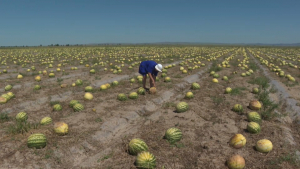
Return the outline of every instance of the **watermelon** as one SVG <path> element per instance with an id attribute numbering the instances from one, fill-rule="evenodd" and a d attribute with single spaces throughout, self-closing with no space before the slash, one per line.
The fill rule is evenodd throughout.
<path id="1" fill-rule="evenodd" d="M 149 90 L 150 94 L 156 94 L 156 87 L 151 87 Z"/>
<path id="2" fill-rule="evenodd" d="M 5 104 L 8 100 L 5 98 L 0 96 L 0 104 Z"/>
<path id="3" fill-rule="evenodd" d="M 80 111 L 84 109 L 84 106 L 80 103 L 76 103 L 73 107 L 74 111 L 77 111 L 75 112 Z"/>
<path id="4" fill-rule="evenodd" d="M 254 100 L 249 103 L 249 108 L 253 110 L 257 110 L 261 109 L 262 105 L 261 104 L 258 100 Z"/>
<path id="5" fill-rule="evenodd" d="M 180 129 L 176 128 L 170 128 L 166 131 L 165 136 L 165 137 L 169 142 L 170 143 L 172 144 L 181 140 L 182 136 L 182 133 Z"/>
<path id="6" fill-rule="evenodd" d="M 145 95 L 145 89 L 142 87 L 140 87 L 137 92 L 139 95 Z"/>
<path id="7" fill-rule="evenodd" d="M 113 81 L 112 85 L 115 86 L 117 86 L 119 84 L 118 81 Z"/>
<path id="8" fill-rule="evenodd" d="M 185 102 L 179 102 L 176 106 L 176 111 L 179 113 L 187 111 L 189 108 L 188 104 Z"/>
<path id="9" fill-rule="evenodd" d="M 53 107 L 54 112 L 55 111 L 58 111 L 62 110 L 62 106 L 59 104 L 55 104 Z"/>
<path id="10" fill-rule="evenodd" d="M 6 86 L 5 87 L 5 91 L 7 91 L 11 90 L 13 86 L 12 85 L 8 85 Z"/>
<path id="11" fill-rule="evenodd" d="M 71 100 L 69 104 L 69 106 L 73 108 L 74 105 L 80 102 L 76 100 Z"/>
<path id="12" fill-rule="evenodd" d="M 35 85 L 34 88 L 34 90 L 38 90 L 42 88 L 41 87 L 40 85 Z"/>
<path id="13" fill-rule="evenodd" d="M 156 159 L 154 155 L 149 152 L 144 151 L 144 152 L 139 153 L 137 156 L 136 160 L 136 164 L 137 168 L 142 169 L 152 169 L 156 168 Z"/>
<path id="14" fill-rule="evenodd" d="M 247 126 L 247 130 L 251 133 L 256 134 L 260 132 L 261 130 L 261 128 L 259 124 L 255 122 L 249 122 Z"/>
<path id="15" fill-rule="evenodd" d="M 200 85 L 198 83 L 194 82 L 193 84 L 192 82 L 192 88 L 193 90 L 197 90 L 200 89 Z"/>
<path id="16" fill-rule="evenodd" d="M 43 125 L 51 124 L 52 122 L 52 118 L 50 117 L 43 117 L 45 118 L 41 119 L 40 124 Z"/>
<path id="17" fill-rule="evenodd" d="M 93 87 L 92 86 L 88 86 L 86 87 L 85 88 L 85 92 L 92 92 L 93 91 Z"/>
<path id="18" fill-rule="evenodd" d="M 235 104 L 232 110 L 236 112 L 243 112 L 243 106 L 239 104 Z"/>
<path id="19" fill-rule="evenodd" d="M 193 93 L 191 92 L 187 92 L 185 96 L 185 98 L 190 99 L 194 97 Z"/>
<path id="20" fill-rule="evenodd" d="M 123 93 L 119 93 L 121 94 L 118 94 L 117 98 L 119 101 L 123 101 L 127 100 L 127 96 Z"/>
<path id="21" fill-rule="evenodd" d="M 83 84 L 83 82 L 81 79 L 77 79 L 75 83 L 77 87 L 78 86 Z"/>
<path id="22" fill-rule="evenodd" d="M 255 122 L 259 124 L 260 124 L 262 120 L 260 114 L 256 112 L 250 112 L 247 114 L 247 118 L 249 122 Z"/>
<path id="23" fill-rule="evenodd" d="M 27 113 L 23 112 L 19 112 L 16 116 L 16 120 L 19 121 L 25 121 L 29 118 L 28 117 Z"/>
<path id="24" fill-rule="evenodd" d="M 136 155 L 141 152 L 144 151 L 148 151 L 148 147 L 146 143 L 142 140 L 137 138 L 133 139 L 132 139 L 129 144 L 129 150 L 128 150 L 130 154 L 135 155 Z"/>
<path id="25" fill-rule="evenodd" d="M 105 84 L 100 86 L 100 90 L 106 90 L 107 88 L 107 86 Z"/>
<path id="26" fill-rule="evenodd" d="M 38 134 L 33 134 L 28 137 L 27 142 L 27 146 L 30 148 L 35 148 L 39 149 L 40 148 L 44 148 L 46 145 L 47 140 L 45 135 L 44 134 L 36 133 Z"/>
<path id="27" fill-rule="evenodd" d="M 231 138 L 229 143 L 230 145 L 231 146 L 238 149 L 239 148 L 241 148 L 245 146 L 246 142 L 246 138 L 241 134 L 236 134 L 232 137 Z"/>
<path id="28" fill-rule="evenodd" d="M 138 94 L 136 92 L 132 92 L 129 94 L 129 98 L 132 99 L 137 99 L 138 98 Z"/>
<path id="29" fill-rule="evenodd" d="M 49 73 L 49 77 L 55 77 L 55 74 L 53 73 Z"/>
<path id="30" fill-rule="evenodd" d="M 259 140 L 256 144 L 256 150 L 260 151 L 258 152 L 266 153 L 270 152 L 273 148 L 272 142 L 271 141 L 266 139 L 261 139 L 263 140 Z"/>
<path id="31" fill-rule="evenodd" d="M 171 78 L 169 77 L 165 77 L 164 81 L 167 82 L 171 82 Z"/>
<path id="32" fill-rule="evenodd" d="M 245 160 L 242 156 L 238 155 L 234 155 L 232 156 L 227 160 L 227 164 L 229 168 L 230 169 L 243 169 L 245 166 Z"/>
<path id="33" fill-rule="evenodd" d="M 54 132 L 59 135 L 64 135 L 68 134 L 68 125 L 66 123 L 62 122 L 56 122 L 54 125 Z"/>

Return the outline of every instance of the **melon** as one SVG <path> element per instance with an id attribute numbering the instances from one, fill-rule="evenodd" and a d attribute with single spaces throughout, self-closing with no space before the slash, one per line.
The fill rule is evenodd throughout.
<path id="1" fill-rule="evenodd" d="M 190 99 L 194 97 L 193 93 L 191 92 L 187 92 L 185 96 L 185 98 Z"/>
<path id="2" fill-rule="evenodd" d="M 26 112 L 19 112 L 16 116 L 16 120 L 19 121 L 26 121 L 28 118 L 28 116 Z"/>
<path id="3" fill-rule="evenodd" d="M 37 81 L 41 81 L 41 77 L 40 76 L 36 76 L 35 79 Z"/>
<path id="4" fill-rule="evenodd" d="M 61 111 L 62 110 L 62 106 L 60 104 L 56 104 L 53 106 L 53 110 L 56 111 Z"/>
<path id="5" fill-rule="evenodd" d="M 68 125 L 66 123 L 62 122 L 57 122 L 55 123 L 54 124 L 54 132 L 59 135 L 64 135 L 68 134 Z"/>
<path id="6" fill-rule="evenodd" d="M 49 77 L 55 77 L 55 74 L 53 73 L 49 73 Z"/>
<path id="7" fill-rule="evenodd" d="M 245 166 L 245 160 L 242 156 L 238 155 L 234 155 L 232 156 L 227 160 L 227 164 L 229 168 L 230 169 L 243 169 Z"/>
<path id="8" fill-rule="evenodd" d="M 92 92 L 93 91 L 93 87 L 92 86 L 88 86 L 86 87 L 85 88 L 85 92 Z"/>
<path id="9" fill-rule="evenodd" d="M 167 82 L 171 82 L 171 78 L 169 77 L 165 77 L 164 81 Z"/>
<path id="10" fill-rule="evenodd" d="M 127 100 L 127 96 L 123 93 L 119 93 L 121 94 L 118 94 L 117 99 L 121 101 L 123 101 Z"/>
<path id="11" fill-rule="evenodd" d="M 15 97 L 15 96 L 12 92 L 8 92 L 7 95 L 9 96 L 9 100 Z"/>
<path id="12" fill-rule="evenodd" d="M 249 108 L 253 110 L 257 110 L 261 109 L 262 106 L 260 102 L 256 100 L 254 100 L 249 103 Z"/>
<path id="13" fill-rule="evenodd" d="M 227 76 L 223 76 L 223 78 L 221 78 L 225 81 L 228 81 L 228 77 Z"/>
<path id="14" fill-rule="evenodd" d="M 184 74 L 187 74 L 188 73 L 187 70 L 182 70 L 183 75 Z"/>
<path id="15" fill-rule="evenodd" d="M 113 86 L 117 86 L 119 84 L 118 81 L 113 81 L 112 84 Z"/>
<path id="16" fill-rule="evenodd" d="M 192 82 L 192 88 L 193 90 L 197 90 L 200 89 L 200 85 L 198 83 L 194 82 L 193 84 Z"/>
<path id="17" fill-rule="evenodd" d="M 8 101 L 7 100 L 6 98 L 0 96 L 0 104 L 4 104 Z"/>
<path id="18" fill-rule="evenodd" d="M 247 118 L 249 122 L 255 122 L 259 124 L 260 124 L 262 120 L 260 114 L 256 112 L 250 112 L 247 114 Z"/>
<path id="19" fill-rule="evenodd" d="M 129 153 L 133 155 L 137 155 L 139 153 L 143 151 L 148 151 L 148 147 L 146 143 L 142 140 L 137 138 L 133 139 L 130 142 L 128 148 L 129 146 Z"/>
<path id="20" fill-rule="evenodd" d="M 108 90 L 111 86 L 109 83 L 106 83 L 105 85 Z"/>
<path id="21" fill-rule="evenodd" d="M 166 73 L 162 73 L 161 76 L 162 77 L 166 77 L 167 76 Z"/>
<path id="22" fill-rule="evenodd" d="M 151 87 L 149 90 L 150 94 L 156 94 L 156 87 Z"/>
<path id="23" fill-rule="evenodd" d="M 214 78 L 219 78 L 219 74 L 216 73 L 214 74 L 213 75 Z"/>
<path id="24" fill-rule="evenodd" d="M 52 122 L 52 118 L 50 117 L 43 117 L 45 118 L 41 119 L 40 124 L 43 125 L 51 124 Z"/>
<path id="25" fill-rule="evenodd" d="M 93 95 L 91 93 L 87 92 L 86 92 L 84 96 L 85 99 L 88 100 L 92 100 L 93 99 Z"/>
<path id="26" fill-rule="evenodd" d="M 210 75 L 214 75 L 215 73 L 215 71 L 211 71 L 210 74 Z"/>
<path id="27" fill-rule="evenodd" d="M 214 78 L 213 77 L 212 82 L 217 83 L 218 83 L 218 79 Z"/>
<path id="28" fill-rule="evenodd" d="M 65 84 L 61 84 L 61 86 L 60 84 L 61 88 L 65 88 L 69 85 Z"/>
<path id="29" fill-rule="evenodd" d="M 9 101 L 10 100 L 10 96 L 7 94 L 2 94 L 1 97 L 3 97 L 7 99 Z"/>
<path id="30" fill-rule="evenodd" d="M 138 94 L 136 92 L 132 92 L 130 93 L 128 98 L 133 99 L 137 99 L 138 98 Z"/>
<path id="31" fill-rule="evenodd" d="M 179 113 L 187 111 L 189 108 L 188 104 L 185 102 L 179 102 L 176 106 L 176 111 Z"/>
<path id="32" fill-rule="evenodd" d="M 267 153 L 271 151 L 273 148 L 272 142 L 270 140 L 266 139 L 261 139 L 263 140 L 259 140 L 256 144 L 256 150 L 263 153 Z"/>
<path id="33" fill-rule="evenodd" d="M 137 92 L 139 95 L 145 95 L 146 92 L 144 88 L 142 87 L 140 87 Z"/>
<path id="34" fill-rule="evenodd" d="M 84 109 L 84 107 L 81 103 L 77 103 L 73 106 L 73 110 L 77 112 L 78 111 L 80 111 Z"/>
<path id="35" fill-rule="evenodd" d="M 246 76 L 246 73 L 242 73 L 241 76 L 244 77 Z"/>
<path id="36" fill-rule="evenodd" d="M 243 112 L 243 106 L 239 104 L 235 104 L 232 110 L 236 112 Z"/>
<path id="37" fill-rule="evenodd" d="M 82 85 L 83 83 L 84 82 L 80 79 L 77 79 L 75 82 L 76 86 Z"/>
<path id="38" fill-rule="evenodd" d="M 245 146 L 246 142 L 246 138 L 241 134 L 236 134 L 232 137 L 231 138 L 229 142 L 230 146 L 231 146 L 238 149 L 239 148 L 241 148 Z"/>
<path id="39" fill-rule="evenodd" d="M 41 88 L 41 86 L 39 85 L 35 85 L 34 88 L 34 90 L 40 90 Z"/>
<path id="40" fill-rule="evenodd" d="M 176 128 L 169 128 L 166 132 L 164 137 L 170 142 L 168 143 L 174 144 L 176 142 L 180 141 L 182 137 L 182 133 L 180 129 Z"/>
<path id="41" fill-rule="evenodd" d="M 30 148 L 38 148 L 36 149 L 44 148 L 46 145 L 47 140 L 45 135 L 40 133 L 35 133 L 37 134 L 33 134 L 28 137 L 27 142 L 27 146 Z"/>
<path id="42" fill-rule="evenodd" d="M 137 168 L 142 169 L 152 169 L 156 168 L 156 159 L 154 155 L 149 152 L 144 151 L 144 152 L 139 153 L 137 156 L 136 160 L 136 164 Z"/>
<path id="43" fill-rule="evenodd" d="M 105 84 L 100 86 L 100 90 L 106 90 L 107 88 L 107 86 Z"/>
<path id="44" fill-rule="evenodd" d="M 5 87 L 5 91 L 7 91 L 11 90 L 13 86 L 12 85 L 8 85 L 6 86 Z"/>
<path id="45" fill-rule="evenodd" d="M 91 69 L 90 72 L 91 74 L 95 74 L 95 69 Z"/>
<path id="46" fill-rule="evenodd" d="M 69 106 L 73 108 L 74 105 L 80 102 L 76 100 L 71 100 L 69 104 Z"/>
<path id="47" fill-rule="evenodd" d="M 23 78 L 23 77 L 20 73 L 18 76 L 17 74 L 17 79 L 19 79 Z"/>
<path id="48" fill-rule="evenodd" d="M 256 87 L 255 87 L 252 89 L 252 93 L 257 94 L 259 93 L 259 89 Z"/>
<path id="49" fill-rule="evenodd" d="M 130 78 L 130 83 L 134 83 L 135 81 L 135 79 L 133 77 L 131 80 Z"/>
<path id="50" fill-rule="evenodd" d="M 255 122 L 249 122 L 247 126 L 247 130 L 251 133 L 256 134 L 260 132 L 261 130 L 261 128 L 259 124 Z"/>
<path id="51" fill-rule="evenodd" d="M 232 92 L 232 89 L 229 87 L 228 86 L 225 90 L 225 93 L 228 94 Z"/>

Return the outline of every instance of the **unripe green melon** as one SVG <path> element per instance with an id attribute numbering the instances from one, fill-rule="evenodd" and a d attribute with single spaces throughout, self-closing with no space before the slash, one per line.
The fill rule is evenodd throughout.
<path id="1" fill-rule="evenodd" d="M 129 144 L 129 153 L 133 155 L 137 155 L 139 153 L 143 151 L 148 151 L 148 147 L 146 143 L 142 140 L 137 138 L 133 139 L 132 139 Z"/>
<path id="2" fill-rule="evenodd" d="M 260 124 L 262 120 L 260 114 L 256 112 L 251 112 L 247 114 L 247 118 L 249 122 L 255 122 L 259 124 Z"/>
<path id="3" fill-rule="evenodd" d="M 43 134 L 37 133 L 39 134 L 33 134 L 28 137 L 27 142 L 27 146 L 30 148 L 35 148 L 39 149 L 40 148 L 44 148 L 46 145 L 47 140 L 45 135 Z"/>
<path id="4" fill-rule="evenodd" d="M 165 136 L 165 138 L 172 144 L 181 140 L 182 136 L 182 133 L 180 129 L 176 128 L 170 128 L 166 131 Z"/>
<path id="5" fill-rule="evenodd" d="M 83 82 L 81 79 L 77 79 L 75 83 L 77 87 L 78 86 L 83 84 Z"/>
<path id="6" fill-rule="evenodd" d="M 239 104 L 235 104 L 233 108 L 233 111 L 238 112 L 243 112 L 243 106 Z"/>
<path id="7" fill-rule="evenodd" d="M 38 90 L 42 88 L 41 87 L 40 85 L 35 85 L 34 88 L 34 90 Z"/>
<path id="8" fill-rule="evenodd" d="M 86 87 L 85 88 L 85 92 L 92 92 L 93 91 L 93 87 L 92 86 L 88 86 Z"/>
<path id="9" fill-rule="evenodd" d="M 255 122 L 249 122 L 247 126 L 247 130 L 251 133 L 256 134 L 260 132 L 261 130 L 261 128 L 259 124 Z"/>
<path id="10" fill-rule="evenodd" d="M 185 102 L 179 102 L 176 106 L 176 111 L 179 113 L 187 111 L 189 108 L 188 104 Z"/>
<path id="11" fill-rule="evenodd" d="M 197 90 L 200 89 L 200 85 L 198 83 L 194 82 L 193 84 L 192 82 L 192 88 L 193 90 Z"/>
<path id="12" fill-rule="evenodd" d="M 7 91 L 11 90 L 13 86 L 12 85 L 8 85 L 6 86 L 5 87 L 5 91 Z"/>
<path id="13" fill-rule="evenodd" d="M 142 87 L 140 87 L 137 92 L 139 95 L 145 95 L 146 92 L 144 88 Z"/>
<path id="14" fill-rule="evenodd" d="M 50 117 L 43 117 L 45 118 L 41 119 L 40 124 L 43 125 L 51 124 L 52 122 L 52 118 Z"/>
<path id="15" fill-rule="evenodd" d="M 71 100 L 69 104 L 69 106 L 73 108 L 74 105 L 80 102 L 76 100 Z"/>
<path id="16" fill-rule="evenodd" d="M 117 99 L 121 101 L 123 101 L 127 100 L 127 96 L 123 93 L 119 93 L 121 94 L 118 94 Z"/>
<path id="17" fill-rule="evenodd" d="M 75 112 L 80 111 L 84 109 L 84 106 L 80 103 L 76 103 L 73 107 L 74 111 L 77 111 Z"/>
<path id="18" fill-rule="evenodd" d="M 54 112 L 55 111 L 58 111 L 62 110 L 62 106 L 59 104 L 55 104 L 53 107 Z"/>
<path id="19" fill-rule="evenodd" d="M 29 118 L 28 117 L 27 113 L 23 112 L 19 112 L 16 116 L 16 120 L 19 121 L 25 121 Z"/>

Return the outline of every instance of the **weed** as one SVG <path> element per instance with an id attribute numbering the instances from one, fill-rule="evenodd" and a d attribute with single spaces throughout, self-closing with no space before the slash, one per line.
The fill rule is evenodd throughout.
<path id="1" fill-rule="evenodd" d="M 221 104 L 224 100 L 223 97 L 219 96 L 212 96 L 211 99 L 212 99 L 214 104 L 217 106 Z"/>
<path id="2" fill-rule="evenodd" d="M 173 77 L 175 78 L 181 78 L 183 77 L 179 74 L 178 74 Z"/>
<path id="3" fill-rule="evenodd" d="M 274 161 L 272 160 L 273 161 L 268 161 L 269 164 L 274 165 L 283 164 L 281 163 L 286 162 L 294 166 L 299 167 L 300 165 L 299 161 L 297 157 L 294 153 L 288 153 L 290 154 L 286 154 L 279 157 L 275 160 Z"/>
<path id="4" fill-rule="evenodd" d="M 32 72 L 31 75 L 34 76 L 39 75 L 39 73 L 37 72 Z"/>
<path id="5" fill-rule="evenodd" d="M 269 87 L 269 80 L 265 77 L 259 76 L 261 77 L 255 77 L 257 78 L 253 77 L 251 78 L 250 81 L 247 82 L 251 84 L 256 84 L 261 86 L 263 90 L 264 89 L 265 89 Z"/>
<path id="6" fill-rule="evenodd" d="M 222 70 L 222 68 L 218 66 L 216 61 L 215 60 L 212 64 L 211 69 L 210 67 L 209 72 L 210 72 L 212 71 L 217 72 Z"/>
<path id="7" fill-rule="evenodd" d="M 60 104 L 60 102 L 58 101 L 51 101 L 50 104 L 52 106 L 56 104 Z"/>
<path id="8" fill-rule="evenodd" d="M 100 123 L 98 122 L 102 122 L 102 119 L 99 117 L 95 119 L 95 122 Z"/>
<path id="9" fill-rule="evenodd" d="M 51 158 L 51 157 L 53 154 L 53 150 L 49 149 L 51 150 L 47 150 L 45 154 L 45 159 L 47 159 Z"/>
<path id="10" fill-rule="evenodd" d="M 167 102 L 165 103 L 164 103 L 162 107 L 166 109 L 171 107 L 175 107 L 177 105 L 175 103 L 171 102 Z"/>
<path id="11" fill-rule="evenodd" d="M 57 82 L 60 83 L 64 80 L 61 78 L 57 78 Z"/>
<path id="12" fill-rule="evenodd" d="M 260 68 L 255 64 L 257 63 L 251 62 L 248 64 L 248 68 L 253 70 L 254 72 Z"/>
<path id="13" fill-rule="evenodd" d="M 103 161 L 112 157 L 113 155 L 113 153 L 112 153 L 108 155 L 106 155 L 100 159 L 102 160 L 100 161 Z M 98 161 L 99 163 L 99 160 Z"/>
<path id="14" fill-rule="evenodd" d="M 7 115 L 9 114 L 4 112 L 0 114 L 0 121 L 1 123 L 6 122 L 10 120 L 10 117 Z"/>
<path id="15" fill-rule="evenodd" d="M 186 146 L 182 143 L 170 143 L 171 145 L 171 147 L 184 148 Z"/>
<path id="16" fill-rule="evenodd" d="M 262 119 L 266 120 L 270 120 L 275 117 L 277 116 L 277 114 L 273 112 L 277 107 L 278 109 L 278 104 L 274 103 L 271 99 L 270 101 L 269 95 L 269 91 L 265 90 L 262 91 L 256 96 L 259 101 L 263 104 L 263 108 L 261 112 Z"/>
<path id="17" fill-rule="evenodd" d="M 235 87 L 237 88 L 233 88 L 230 94 L 233 95 L 237 95 L 242 94 L 241 90 L 246 90 L 246 88 L 244 87 Z"/>
<path id="18" fill-rule="evenodd" d="M 22 121 L 16 121 L 16 124 L 12 124 L 8 126 L 7 133 L 12 134 L 17 134 L 21 133 L 22 134 L 27 132 L 31 129 L 34 128 L 32 129 L 37 129 L 39 127 L 39 123 L 30 123 L 26 121 L 20 122 Z"/>

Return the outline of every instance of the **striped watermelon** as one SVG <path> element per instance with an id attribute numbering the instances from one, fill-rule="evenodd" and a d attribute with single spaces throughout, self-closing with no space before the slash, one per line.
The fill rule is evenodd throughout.
<path id="1" fill-rule="evenodd" d="M 129 98 L 132 99 L 137 99 L 138 98 L 138 94 L 136 92 L 132 92 L 129 94 Z"/>
<path id="2" fill-rule="evenodd" d="M 77 111 L 75 112 L 80 111 L 84 109 L 84 106 L 80 103 L 76 103 L 73 107 L 74 111 Z"/>
<path id="3" fill-rule="evenodd" d="M 74 105 L 80 102 L 76 100 L 71 100 L 69 104 L 69 106 L 73 108 Z"/>
<path id="4" fill-rule="evenodd" d="M 28 117 L 27 113 L 23 112 L 19 112 L 16 116 L 16 120 L 19 121 L 25 121 L 29 118 Z"/>
<path id="5" fill-rule="evenodd" d="M 197 90 L 200 89 L 200 85 L 198 83 L 194 82 L 193 84 L 192 82 L 192 88 L 193 90 Z"/>
<path id="6" fill-rule="evenodd" d="M 12 89 L 12 85 L 9 85 L 5 86 L 5 91 L 8 91 Z"/>
<path id="7" fill-rule="evenodd" d="M 41 125 L 45 125 L 53 123 L 52 122 L 52 118 L 50 117 L 44 117 L 40 122 Z"/>
<path id="8" fill-rule="evenodd" d="M 58 111 L 62 110 L 62 106 L 60 104 L 56 104 L 53 106 L 53 110 Z"/>
<path id="9" fill-rule="evenodd" d="M 40 148 L 44 148 L 46 145 L 47 140 L 45 135 L 44 134 L 36 133 L 38 134 L 33 134 L 28 137 L 27 144 L 29 148 L 35 148 L 39 149 Z"/>
<path id="10" fill-rule="evenodd" d="M 137 168 L 142 169 L 152 169 L 156 168 L 156 159 L 154 155 L 149 152 L 144 151 L 144 152 L 139 153 L 137 156 L 136 160 L 136 164 Z"/>
<path id="11" fill-rule="evenodd" d="M 148 147 L 146 143 L 142 140 L 137 138 L 133 139 L 132 139 L 129 144 L 129 153 L 133 155 L 137 155 L 139 153 L 143 151 L 148 151 Z"/>
<path id="12" fill-rule="evenodd" d="M 117 99 L 121 101 L 123 101 L 127 100 L 127 96 L 123 93 L 119 93 L 121 94 L 118 94 Z"/>
<path id="13" fill-rule="evenodd" d="M 170 128 L 166 131 L 165 136 L 165 138 L 172 144 L 176 142 L 181 140 L 182 136 L 182 133 L 180 129 L 176 128 Z"/>
<path id="14" fill-rule="evenodd" d="M 247 118 L 249 122 L 255 122 L 259 124 L 260 124 L 262 120 L 260 114 L 256 112 L 251 112 L 247 114 Z"/>
<path id="15" fill-rule="evenodd" d="M 176 106 L 176 111 L 179 113 L 187 111 L 189 108 L 188 104 L 185 102 L 179 102 Z"/>
<path id="16" fill-rule="evenodd" d="M 145 89 L 142 87 L 140 87 L 137 92 L 139 95 L 145 95 Z"/>
<path id="17" fill-rule="evenodd" d="M 247 126 L 247 130 L 251 133 L 256 134 L 260 132 L 261 130 L 260 125 L 258 123 L 254 122 L 249 122 Z"/>

